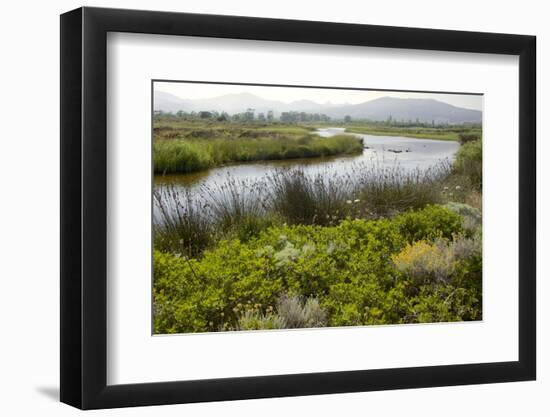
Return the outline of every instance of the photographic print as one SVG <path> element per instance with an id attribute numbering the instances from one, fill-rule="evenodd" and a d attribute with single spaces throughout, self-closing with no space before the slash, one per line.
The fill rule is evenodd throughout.
<path id="1" fill-rule="evenodd" d="M 153 212 L 153 334 L 170 334 L 475 321 L 482 320 L 482 123 L 483 95 L 474 93 L 428 92 L 241 84 L 156 80 L 152 82 Z"/>

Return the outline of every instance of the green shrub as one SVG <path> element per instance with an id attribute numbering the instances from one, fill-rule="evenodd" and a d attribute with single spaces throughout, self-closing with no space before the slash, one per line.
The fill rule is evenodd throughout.
<path id="1" fill-rule="evenodd" d="M 247 328 L 277 328 L 284 321 L 286 327 L 336 326 L 478 319 L 481 315 L 481 255 L 463 243 L 458 243 L 463 230 L 461 217 L 441 206 L 431 206 L 422 210 L 406 212 L 391 219 L 367 220 L 344 220 L 336 226 L 286 225 L 271 227 L 245 242 L 238 239 L 221 240 L 197 260 L 154 251 L 154 333 L 203 332 Z M 453 253 L 454 261 L 450 280 L 415 280 L 395 268 L 392 258 L 414 241 L 424 241 L 430 245 L 443 245 Z"/>
<path id="2" fill-rule="evenodd" d="M 481 134 L 479 133 L 464 132 L 458 134 L 459 140 L 459 141 L 462 145 L 466 143 L 476 141 L 481 139 Z"/>
<path id="3" fill-rule="evenodd" d="M 462 219 L 460 215 L 449 210 L 442 206 L 436 205 L 431 205 L 422 210 L 416 211 L 411 211 L 399 216 L 395 220 L 399 227 L 401 233 L 409 243 L 420 240 L 427 239 L 433 240 L 438 237 L 452 239 L 453 235 L 459 233 L 463 232 Z"/>
<path id="4" fill-rule="evenodd" d="M 456 155 L 456 158 L 454 164 L 454 169 L 456 173 L 466 176 L 469 180 L 471 185 L 480 191 L 482 187 L 482 140 L 476 140 L 478 141 L 469 142 L 461 146 Z"/>

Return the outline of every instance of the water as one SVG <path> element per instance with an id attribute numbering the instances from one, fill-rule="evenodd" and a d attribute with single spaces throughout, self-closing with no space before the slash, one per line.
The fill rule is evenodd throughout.
<path id="1" fill-rule="evenodd" d="M 365 146 L 363 153 L 359 155 L 335 157 L 299 159 L 279 161 L 265 161 L 250 163 L 244 163 L 215 168 L 195 173 L 160 176 L 155 176 L 155 187 L 168 183 L 172 183 L 192 191 L 202 186 L 215 187 L 224 183 L 230 177 L 237 181 L 253 182 L 279 169 L 292 168 L 300 168 L 304 173 L 313 175 L 321 173 L 328 175 L 335 174 L 352 174 L 358 165 L 376 164 L 383 167 L 393 167 L 397 165 L 405 170 L 425 170 L 444 160 L 452 161 L 459 146 L 457 142 L 389 136 L 378 136 L 363 134 L 352 134 L 362 138 Z M 317 130 L 317 134 L 323 137 L 328 137 L 344 133 L 344 128 L 326 128 Z"/>
<path id="2" fill-rule="evenodd" d="M 300 159 L 280 161 L 267 161 L 238 164 L 215 168 L 195 173 L 155 176 L 154 185 L 156 190 L 164 191 L 167 184 L 174 186 L 178 189 L 188 191 L 194 206 L 200 209 L 207 206 L 213 195 L 217 198 L 229 191 L 224 185 L 230 180 L 236 185 L 242 198 L 262 199 L 262 189 L 266 187 L 265 177 L 283 169 L 298 168 L 310 177 L 321 173 L 322 178 L 331 178 L 335 176 L 357 178 L 362 170 L 385 168 L 393 169 L 397 167 L 402 171 L 424 171 L 444 161 L 452 161 L 460 145 L 456 142 L 389 136 L 376 136 L 364 134 L 353 134 L 363 139 L 364 147 L 362 154 L 349 156 Z M 345 133 L 343 128 L 325 128 L 315 132 L 323 138 Z M 155 224 L 159 219 L 159 209 L 155 203 L 153 210 L 153 217 Z M 174 201 L 169 199 L 165 203 L 170 211 L 175 210 Z M 201 190 L 208 189 L 207 198 Z"/>

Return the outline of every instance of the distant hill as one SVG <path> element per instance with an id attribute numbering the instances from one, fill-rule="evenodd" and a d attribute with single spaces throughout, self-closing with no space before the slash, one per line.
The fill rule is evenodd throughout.
<path id="1" fill-rule="evenodd" d="M 395 121 L 414 121 L 444 123 L 456 124 L 461 123 L 480 123 L 482 118 L 482 111 L 461 108 L 433 99 L 409 99 L 389 97 L 384 97 L 358 104 L 341 104 L 317 103 L 310 100 L 300 100 L 289 103 L 272 100 L 267 100 L 255 95 L 248 93 L 230 94 L 208 99 L 186 100 L 169 93 L 155 90 L 154 99 L 154 109 L 167 112 L 188 111 L 216 111 L 231 114 L 243 112 L 250 108 L 254 109 L 256 114 L 272 110 L 277 117 L 281 112 L 296 111 L 311 113 L 324 113 L 334 119 L 342 119 L 346 116 L 350 116 L 354 119 L 367 119 L 379 121 L 387 120 L 390 116 Z"/>
<path id="2" fill-rule="evenodd" d="M 385 120 L 391 116 L 393 120 L 415 121 L 417 119 L 421 121 L 428 122 L 434 121 L 438 123 L 446 122 L 447 123 L 481 122 L 481 111 L 474 110 L 457 107 L 434 99 L 409 99 L 385 97 L 359 104 L 343 106 L 334 108 L 329 111 L 329 116 L 337 119 L 341 119 L 348 115 L 354 118 L 365 118 L 373 120 Z"/>

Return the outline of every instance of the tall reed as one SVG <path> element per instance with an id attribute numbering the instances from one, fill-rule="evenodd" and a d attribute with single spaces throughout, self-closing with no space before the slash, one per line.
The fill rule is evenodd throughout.
<path id="1" fill-rule="evenodd" d="M 346 176 L 330 176 L 320 173 L 313 176 L 309 176 L 299 169 L 280 170 L 267 177 L 269 193 L 269 201 L 271 209 L 279 214 L 290 224 L 310 224 L 329 225 L 346 216 L 349 208 L 347 202 L 351 197 L 351 183 Z"/>
<path id="2" fill-rule="evenodd" d="M 154 188 L 153 192 L 154 214 L 154 243 L 155 249 L 170 252 L 178 252 L 190 257 L 197 257 L 212 242 L 215 231 L 211 216 L 208 212 L 208 205 L 197 204 L 189 190 L 176 187 L 172 183 L 160 188 Z"/>
<path id="3" fill-rule="evenodd" d="M 218 238 L 231 235 L 246 241 L 271 226 L 284 223 L 328 226 L 337 224 L 345 218 L 362 218 L 367 219 L 388 216 L 410 209 L 417 209 L 428 205 L 442 202 L 442 185 L 450 170 L 449 164 L 439 164 L 428 170 L 405 170 L 397 165 L 388 168 L 380 165 L 361 163 L 354 166 L 351 172 L 334 175 L 323 171 L 309 176 L 300 168 L 279 170 L 255 181 L 241 180 L 229 176 L 224 181 L 212 186 L 202 186 L 192 191 L 171 185 L 156 188 L 154 193 L 156 214 L 155 245 L 173 251 L 181 251 L 195 257 Z"/>

